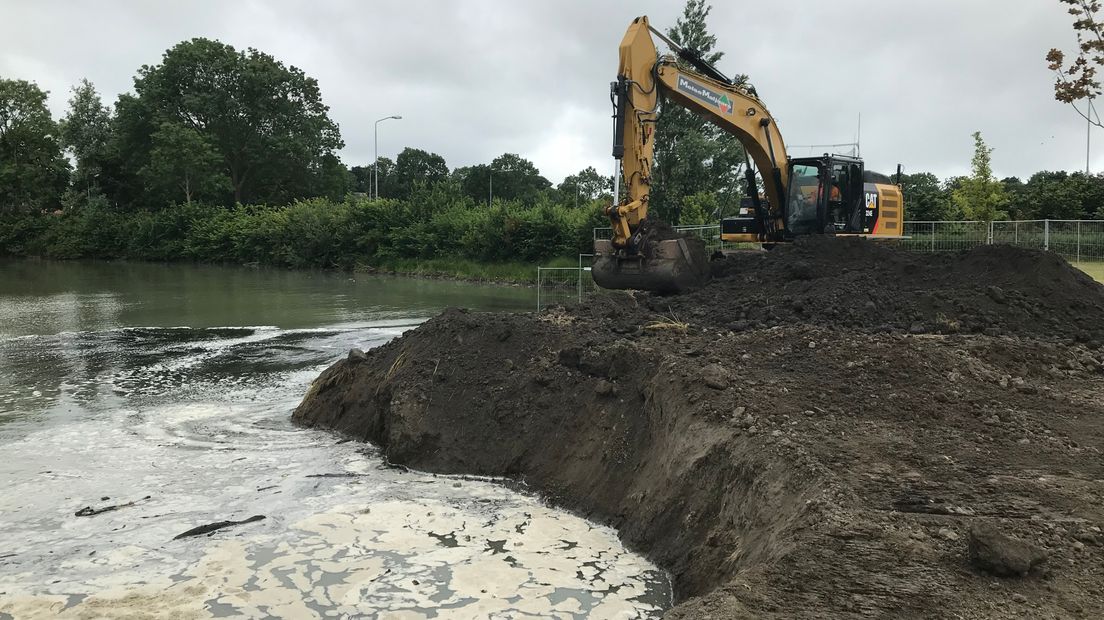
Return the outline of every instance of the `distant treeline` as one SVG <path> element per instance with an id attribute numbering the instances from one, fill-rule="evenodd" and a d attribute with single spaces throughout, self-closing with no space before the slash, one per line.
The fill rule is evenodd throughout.
<path id="1" fill-rule="evenodd" d="M 0 246 L 7 255 L 68 259 L 93 258 L 168 261 L 178 260 L 279 266 L 284 267 L 354 268 L 390 265 L 398 259 L 456 259 L 483 263 L 516 262 L 533 264 L 590 251 L 593 227 L 603 225 L 601 210 L 595 202 L 576 208 L 541 200 L 529 206 L 516 201 L 495 201 L 494 206 L 478 205 L 463 197 L 451 197 L 438 190 L 426 190 L 406 200 L 372 200 L 350 197 L 340 202 L 322 198 L 303 200 L 283 207 L 249 206 L 226 207 L 196 203 L 153 211 L 119 211 L 96 203 L 81 210 L 58 215 L 35 213 L 0 218 Z"/>
<path id="2" fill-rule="evenodd" d="M 979 217 L 964 212 L 960 202 L 954 201 L 954 194 L 969 177 L 953 177 L 942 181 L 930 173 L 919 173 L 903 176 L 902 182 L 906 205 L 906 218 L 911 220 L 1013 219 L 1018 220 L 1049 219 L 1104 219 L 1104 174 L 1087 175 L 1083 172 L 1043 171 L 1034 174 L 1025 181 L 1013 176 L 994 182 L 994 188 L 998 187 L 995 210 L 991 218 Z"/>
<path id="3" fill-rule="evenodd" d="M 87 80 L 73 88 L 66 115 L 55 121 L 46 104 L 46 93 L 29 81 L 0 79 L 0 255 L 225 262 L 302 267 L 351 267 L 400 260 L 452 259 L 486 262 L 540 262 L 590 250 L 591 227 L 605 225 L 599 206 L 610 201 L 612 179 L 589 167 L 554 185 L 528 160 L 508 152 L 487 163 L 451 169 L 440 155 L 413 147 L 379 161 L 377 198 L 373 164 L 348 167 L 336 156 L 344 142 L 314 79 L 256 49 L 240 51 L 219 42 L 198 38 L 171 47 L 158 64 L 139 68 L 132 93 L 123 93 L 110 109 Z M 1104 176 L 1042 171 L 1026 181 L 991 177 L 989 150 L 977 133 L 972 176 L 941 181 L 927 172 L 904 177 L 908 219 L 1104 218 Z M 743 147 L 696 115 L 674 106 L 660 114 L 651 213 L 674 224 L 705 224 L 736 212 L 743 194 Z M 678 27 L 704 31 L 704 16 L 689 16 Z"/>

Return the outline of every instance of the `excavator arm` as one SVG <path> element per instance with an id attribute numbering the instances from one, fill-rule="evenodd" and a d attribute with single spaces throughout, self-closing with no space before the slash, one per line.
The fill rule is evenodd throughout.
<path id="1" fill-rule="evenodd" d="M 768 206 L 757 205 L 757 215 L 765 235 L 782 230 L 783 201 L 788 181 L 787 155 L 783 139 L 774 119 L 752 89 L 731 81 L 691 50 L 685 50 L 650 27 L 646 15 L 633 20 L 620 44 L 618 78 L 610 87 L 614 105 L 614 157 L 620 160 L 619 170 L 623 177 L 628 196 L 607 208 L 613 230 L 612 244 L 615 250 L 633 254 L 638 250 L 639 240 L 636 232 L 647 217 L 654 159 L 654 143 L 658 98 L 662 93 L 671 101 L 693 111 L 738 139 L 763 180 Z M 681 68 L 673 56 L 660 57 L 652 38 L 653 33 L 665 41 L 692 69 Z M 754 170 L 748 169 L 749 196 L 757 202 L 760 194 L 754 183 Z"/>

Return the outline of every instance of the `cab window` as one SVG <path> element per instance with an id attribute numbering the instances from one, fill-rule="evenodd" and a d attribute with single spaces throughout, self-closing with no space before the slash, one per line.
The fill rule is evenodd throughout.
<path id="1" fill-rule="evenodd" d="M 797 164 L 792 167 L 789 191 L 787 198 L 787 225 L 790 232 L 795 235 L 804 234 L 811 234 L 819 232 L 819 220 L 817 210 L 817 204 L 820 180 L 820 167 L 810 164 Z"/>

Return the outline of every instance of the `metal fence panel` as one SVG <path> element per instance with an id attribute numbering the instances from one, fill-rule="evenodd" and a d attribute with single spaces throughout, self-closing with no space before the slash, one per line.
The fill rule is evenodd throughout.
<path id="1" fill-rule="evenodd" d="M 1044 220 L 1028 220 L 1024 221 L 995 221 L 991 224 L 993 233 L 993 243 L 1004 244 L 1030 248 L 1047 249 L 1048 245 L 1048 223 Z"/>
<path id="2" fill-rule="evenodd" d="M 711 252 L 723 249 L 733 244 L 726 245 L 721 239 L 719 223 L 714 225 L 681 225 L 672 227 L 674 230 L 696 236 L 700 238 L 704 241 L 707 251 Z M 612 239 L 612 229 L 608 227 L 594 228 L 594 240 L 605 240 Z"/>
<path id="3" fill-rule="evenodd" d="M 577 302 L 581 300 L 582 274 L 586 273 L 587 279 L 591 279 L 589 268 L 584 272 L 582 268 L 570 267 L 537 267 L 537 310 L 541 311 L 550 306 L 572 302 Z"/>
<path id="4" fill-rule="evenodd" d="M 959 251 L 990 243 L 990 231 L 988 223 L 977 221 L 905 221 L 903 227 L 903 239 L 897 242 L 902 247 L 909 250 L 922 252 Z"/>

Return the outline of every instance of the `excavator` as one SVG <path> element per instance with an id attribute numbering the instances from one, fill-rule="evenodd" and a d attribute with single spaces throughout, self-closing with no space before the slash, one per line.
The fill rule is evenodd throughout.
<path id="1" fill-rule="evenodd" d="M 814 234 L 884 238 L 901 238 L 903 219 L 902 191 L 888 176 L 866 171 L 862 159 L 842 155 L 790 158 L 777 123 L 750 83 L 730 79 L 695 50 L 681 47 L 650 26 L 646 15 L 634 19 L 620 44 L 618 77 L 611 85 L 614 125 L 613 156 L 616 160 L 613 203 L 604 210 L 611 223 L 612 238 L 595 240 L 592 279 L 603 288 L 676 293 L 708 283 L 710 258 L 701 240 L 676 233 L 670 226 L 648 218 L 658 104 L 661 93 L 671 103 L 680 105 L 698 114 L 735 137 L 745 148 L 747 196 L 737 216 L 720 220 L 720 236 L 724 242 L 761 244 L 764 248 Z M 659 56 L 651 34 L 662 40 L 675 54 Z M 623 179 L 627 196 L 618 199 Z"/>

